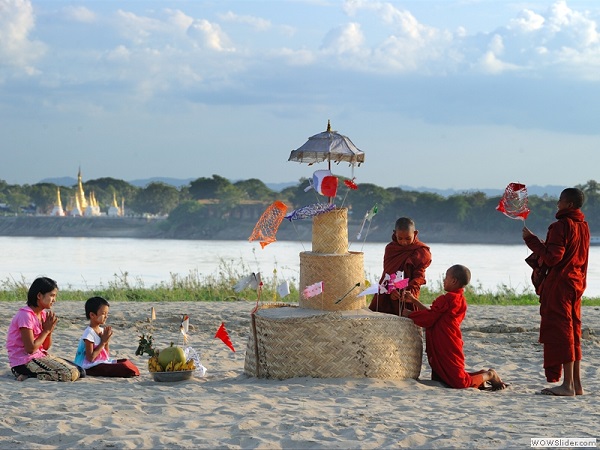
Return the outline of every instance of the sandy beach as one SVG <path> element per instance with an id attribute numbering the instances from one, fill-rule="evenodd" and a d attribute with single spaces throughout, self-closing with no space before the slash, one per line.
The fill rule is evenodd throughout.
<path id="1" fill-rule="evenodd" d="M 6 329 L 21 303 L 0 303 L 0 329 L 3 337 L 0 355 L 0 384 L 3 412 L 0 422 L 0 449 L 141 448 L 254 448 L 285 449 L 318 448 L 530 448 L 531 438 L 599 438 L 600 408 L 600 307 L 585 307 L 583 313 L 584 338 L 582 367 L 585 395 L 570 399 L 536 395 L 546 384 L 543 374 L 541 346 L 537 342 L 539 319 L 537 307 L 471 306 L 463 325 L 467 370 L 494 367 L 511 386 L 505 391 L 452 390 L 430 381 L 430 371 L 424 354 L 420 380 L 344 379 L 297 378 L 284 380 L 258 379 L 244 375 L 244 360 L 253 303 L 240 301 L 224 303 L 158 303 L 111 302 L 109 324 L 113 326 L 112 355 L 132 359 L 143 375 L 133 379 L 84 378 L 74 383 L 47 382 L 31 379 L 17 383 L 10 372 L 5 347 Z M 147 370 L 147 355 L 135 356 L 139 334 L 151 331 L 159 349 L 178 339 L 181 314 L 190 316 L 190 345 L 198 352 L 207 371 L 205 377 L 174 383 L 155 382 Z M 54 334 L 53 354 L 72 360 L 81 333 L 86 325 L 82 302 L 59 301 L 53 309 L 61 319 Z M 235 348 L 235 353 L 213 335 L 223 321 Z M 157 311 L 152 331 L 149 320 L 152 306 Z"/>

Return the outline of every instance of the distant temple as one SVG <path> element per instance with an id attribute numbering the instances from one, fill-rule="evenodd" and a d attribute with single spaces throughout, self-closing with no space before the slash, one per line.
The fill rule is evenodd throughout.
<path id="1" fill-rule="evenodd" d="M 65 216 L 65 215 L 77 217 L 96 217 L 101 215 L 100 206 L 95 196 L 95 192 L 91 192 L 87 198 L 84 191 L 81 173 L 81 168 L 79 168 L 78 175 L 78 182 L 74 197 L 70 198 L 66 211 L 63 209 L 60 194 L 60 189 L 57 187 L 57 199 L 51 213 L 52 216 Z M 123 200 L 121 207 L 117 206 L 116 193 L 113 193 L 113 204 L 108 208 L 107 215 L 111 217 L 118 217 L 123 216 L 124 207 Z"/>
<path id="2" fill-rule="evenodd" d="M 119 207 L 116 198 L 116 193 L 113 193 L 113 203 L 109 208 L 107 212 L 107 216 L 114 217 L 123 216 L 124 207 Z M 124 200 L 122 200 L 123 204 Z"/>
<path id="3" fill-rule="evenodd" d="M 52 217 L 53 216 L 65 216 L 65 212 L 62 206 L 62 204 L 60 194 L 60 189 L 61 188 L 57 187 L 57 200 L 51 212 Z"/>

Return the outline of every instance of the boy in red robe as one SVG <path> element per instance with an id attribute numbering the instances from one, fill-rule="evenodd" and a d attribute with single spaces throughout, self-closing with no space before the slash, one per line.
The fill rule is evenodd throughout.
<path id="1" fill-rule="evenodd" d="M 386 274 L 391 275 L 399 271 L 404 272 L 404 278 L 409 278 L 409 284 L 404 291 L 409 292 L 415 297 L 419 297 L 421 285 L 426 284 L 425 272 L 431 263 L 431 255 L 429 247 L 418 240 L 418 231 L 413 220 L 407 217 L 401 217 L 396 221 L 391 242 L 386 245 L 383 264 L 384 270 L 379 283 L 383 282 Z M 400 315 L 400 302 L 402 293 L 395 289 L 391 294 L 383 293 L 375 294 L 369 306 L 369 310 L 385 313 Z M 412 305 L 406 305 L 411 309 Z"/>
<path id="2" fill-rule="evenodd" d="M 541 240 L 524 226 L 522 235 L 526 244 L 538 258 L 539 263 L 543 264 L 549 268 L 546 277 L 537 291 L 540 296 L 540 312 L 541 318 L 539 342 L 544 345 L 544 366 L 547 382 L 559 382 L 564 369 L 563 385 L 542 389 L 542 394 L 564 396 L 583 395 L 583 390 L 580 377 L 581 345 L 581 300 L 586 284 L 590 236 L 589 228 L 584 216 L 580 209 L 584 202 L 584 193 L 575 187 L 563 190 L 557 203 L 556 221 L 549 226 L 545 241 Z"/>
<path id="3" fill-rule="evenodd" d="M 502 381 L 494 369 L 482 370 L 471 373 L 465 371 L 465 358 L 463 350 L 463 342 L 460 327 L 467 310 L 467 304 L 464 295 L 464 288 L 470 281 L 471 274 L 467 267 L 460 265 L 454 265 L 447 270 L 442 284 L 446 293 L 436 298 L 430 307 L 426 306 L 410 293 L 405 293 L 404 299 L 415 306 L 415 311 L 404 310 L 402 315 L 413 320 L 415 324 L 426 329 L 426 352 L 432 371 L 432 380 L 441 381 L 453 388 L 484 388 L 488 381 L 491 385 L 492 390 L 504 389 L 507 385 Z"/>

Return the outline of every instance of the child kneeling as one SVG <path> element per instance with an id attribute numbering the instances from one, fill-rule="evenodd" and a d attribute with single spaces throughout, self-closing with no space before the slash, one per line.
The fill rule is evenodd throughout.
<path id="1" fill-rule="evenodd" d="M 404 293 L 404 300 L 415 305 L 416 311 L 404 309 L 401 314 L 413 320 L 415 324 L 426 329 L 426 349 L 428 360 L 432 370 L 432 380 L 441 381 L 453 388 L 476 388 L 483 389 L 489 381 L 493 390 L 499 390 L 507 387 L 493 368 L 471 373 L 465 371 L 465 358 L 463 350 L 463 341 L 460 326 L 466 314 L 467 306 L 463 288 L 470 282 L 471 273 L 467 267 L 460 265 L 454 265 L 447 270 L 442 284 L 446 293 L 436 298 L 430 307 L 426 306 L 409 292 Z"/>
<path id="2" fill-rule="evenodd" d="M 101 328 L 107 321 L 110 306 L 108 301 L 101 297 L 92 297 L 86 301 L 85 308 L 86 318 L 90 320 L 89 326 L 85 330 L 80 340 L 75 359 L 76 363 L 84 368 L 87 376 L 122 377 L 130 377 L 139 376 L 139 370 L 132 362 L 127 359 L 111 359 L 109 356 L 109 342 L 113 332 L 111 326 L 105 326 Z"/>

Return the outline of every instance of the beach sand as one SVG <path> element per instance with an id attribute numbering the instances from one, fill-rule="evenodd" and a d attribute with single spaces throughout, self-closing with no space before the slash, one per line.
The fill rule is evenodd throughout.
<path id="1" fill-rule="evenodd" d="M 530 448 L 531 438 L 599 438 L 600 408 L 600 307 L 585 307 L 583 313 L 584 340 L 582 370 L 586 395 L 569 398 L 536 395 L 546 384 L 542 367 L 542 348 L 537 342 L 539 324 L 538 307 L 470 306 L 462 328 L 468 370 L 494 367 L 511 386 L 504 391 L 454 390 L 429 381 L 431 373 L 424 354 L 420 381 L 412 380 L 294 378 L 285 380 L 258 379 L 244 375 L 244 361 L 253 302 L 201 302 L 153 303 L 111 302 L 109 323 L 115 329 L 111 349 L 113 356 L 130 358 L 140 368 L 141 376 L 133 379 L 84 378 L 74 383 L 46 382 L 31 378 L 19 384 L 10 373 L 4 342 L 9 322 L 21 303 L 0 303 L 0 327 L 3 345 L 0 355 L 0 390 L 3 408 L 0 420 L 0 449 L 141 448 L 262 448 L 275 449 L 328 448 Z M 150 330 L 148 320 L 153 306 L 157 317 L 151 332 L 159 349 L 176 340 L 182 313 L 190 316 L 190 345 L 198 352 L 207 371 L 205 377 L 172 383 L 155 382 L 147 370 L 147 355 L 135 356 L 139 335 Z M 83 303 L 59 300 L 53 309 L 61 317 L 54 334 L 53 354 L 72 360 L 79 337 L 86 325 Z M 235 353 L 213 335 L 223 321 L 235 348 Z"/>

